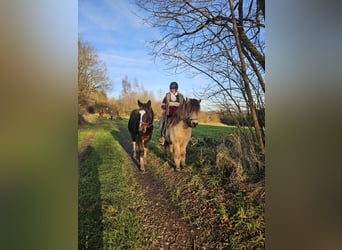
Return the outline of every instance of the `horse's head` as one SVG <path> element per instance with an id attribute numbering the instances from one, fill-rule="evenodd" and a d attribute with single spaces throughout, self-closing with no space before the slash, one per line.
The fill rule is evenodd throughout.
<path id="1" fill-rule="evenodd" d="M 188 126 L 192 128 L 196 127 L 198 124 L 198 114 L 200 110 L 200 104 L 201 100 L 200 99 L 198 100 L 196 99 L 186 98 L 185 105 L 186 115 L 185 120 Z"/>
<path id="2" fill-rule="evenodd" d="M 153 111 L 151 107 L 151 103 L 150 99 L 147 103 L 143 103 L 138 100 L 139 110 L 140 121 L 139 122 L 139 132 L 141 132 L 145 133 L 148 127 L 152 126 L 153 125 L 154 115 Z"/>

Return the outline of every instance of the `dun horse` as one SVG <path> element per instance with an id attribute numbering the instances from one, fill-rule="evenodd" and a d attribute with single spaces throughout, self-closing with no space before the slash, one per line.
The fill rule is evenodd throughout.
<path id="1" fill-rule="evenodd" d="M 140 168 L 143 172 L 145 170 L 146 157 L 148 149 L 148 144 L 151 139 L 153 133 L 153 129 L 154 113 L 151 107 L 151 103 L 150 99 L 147 103 L 142 103 L 138 100 L 139 109 L 136 109 L 131 112 L 130 117 L 128 124 L 128 128 L 133 142 L 133 158 L 136 159 L 138 153 Z"/>
<path id="2" fill-rule="evenodd" d="M 200 108 L 200 104 L 201 100 L 186 98 L 186 101 L 181 105 L 178 108 L 170 120 L 167 125 L 165 149 L 169 148 L 169 150 L 172 154 L 176 169 L 176 171 L 180 171 L 181 166 L 185 168 L 186 154 L 186 148 L 191 138 L 192 129 L 198 125 L 198 115 Z"/>

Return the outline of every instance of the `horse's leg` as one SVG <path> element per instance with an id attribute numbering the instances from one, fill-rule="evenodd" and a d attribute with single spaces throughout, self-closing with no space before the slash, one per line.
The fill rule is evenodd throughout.
<path id="1" fill-rule="evenodd" d="M 140 160 L 140 170 L 143 172 L 145 172 L 145 166 L 143 157 L 141 155 Z"/>
<path id="2" fill-rule="evenodd" d="M 162 148 L 163 150 L 163 159 L 166 161 L 168 159 L 168 155 L 170 151 L 170 146 L 172 146 L 168 144 L 170 143 L 166 141 L 165 142 Z"/>
<path id="3" fill-rule="evenodd" d="M 144 145 L 144 152 L 143 156 L 145 164 L 147 161 L 147 157 L 148 149 L 147 145 Z"/>
<path id="4" fill-rule="evenodd" d="M 179 157 L 181 157 L 180 152 L 180 147 L 179 143 L 175 143 L 177 144 L 172 144 L 173 146 L 173 157 L 176 169 L 176 171 L 180 171 L 180 162 L 181 158 Z"/>
<path id="5" fill-rule="evenodd" d="M 170 153 L 171 157 L 173 157 L 174 153 L 174 149 L 173 144 L 169 144 L 168 147 L 168 149 Z"/>
<path id="6" fill-rule="evenodd" d="M 136 141 L 133 141 L 133 157 L 135 160 L 136 156 Z"/>
<path id="7" fill-rule="evenodd" d="M 141 141 L 140 144 L 139 148 L 140 148 L 139 156 L 140 158 L 140 170 L 144 172 L 145 172 L 145 163 L 144 161 L 146 156 L 145 155 L 145 150 L 144 141 Z"/>
<path id="8" fill-rule="evenodd" d="M 144 149 L 143 157 L 143 161 L 145 165 L 147 162 L 147 157 L 148 149 L 148 145 L 144 143 L 143 144 L 143 151 Z M 144 172 L 145 170 L 145 166 L 143 170 Z"/>
<path id="9" fill-rule="evenodd" d="M 170 144 L 170 143 L 166 141 L 163 148 L 164 158 L 165 161 L 168 160 L 169 156 L 172 160 L 173 158 L 173 144 Z"/>
<path id="10" fill-rule="evenodd" d="M 183 167 L 187 166 L 186 165 L 185 161 L 186 159 L 186 146 L 187 146 L 184 142 L 180 147 L 180 165 Z"/>

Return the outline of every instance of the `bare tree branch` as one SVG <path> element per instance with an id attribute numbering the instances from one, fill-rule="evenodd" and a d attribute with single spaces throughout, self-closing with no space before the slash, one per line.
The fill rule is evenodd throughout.
<path id="1" fill-rule="evenodd" d="M 264 78 L 265 69 L 264 36 L 265 23 L 264 12 L 264 0 L 218 0 L 212 1 L 202 0 L 182 1 L 166 0 L 162 1 L 154 0 L 135 0 L 138 6 L 148 14 L 147 22 L 153 27 L 159 28 L 162 35 L 160 39 L 151 42 L 153 48 L 151 53 L 156 60 L 160 59 L 175 73 L 187 71 L 205 76 L 208 80 L 210 88 L 205 88 L 205 93 L 208 98 L 215 99 L 216 104 L 221 100 L 223 106 L 235 106 L 241 112 L 249 112 L 253 118 L 252 122 L 261 151 L 263 151 L 264 147 L 262 132 L 256 113 L 259 108 L 264 108 L 265 83 Z"/>

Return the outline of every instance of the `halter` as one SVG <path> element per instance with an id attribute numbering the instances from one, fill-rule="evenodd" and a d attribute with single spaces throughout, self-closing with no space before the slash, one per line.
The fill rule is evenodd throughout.
<path id="1" fill-rule="evenodd" d="M 194 121 L 198 121 L 198 118 L 191 118 L 189 114 L 188 113 L 185 119 L 186 122 L 188 126 L 192 127 L 192 122 Z"/>
<path id="2" fill-rule="evenodd" d="M 187 105 L 189 104 L 185 104 L 186 112 L 185 120 L 188 126 L 192 127 L 193 124 L 191 123 L 194 121 L 198 121 L 198 118 L 191 118 L 190 114 L 191 112 L 187 110 L 188 106 Z"/>
<path id="3" fill-rule="evenodd" d="M 142 122 L 142 120 L 139 124 L 141 125 L 139 126 L 143 125 L 147 125 L 147 127 L 149 127 L 153 125 L 153 123 L 146 122 Z"/>
<path id="4" fill-rule="evenodd" d="M 152 123 L 142 121 L 142 118 L 145 113 L 147 113 L 146 110 L 142 109 L 140 111 L 139 109 L 140 119 L 139 124 L 139 128 L 144 125 L 148 127 L 149 127 L 153 125 L 153 120 Z"/>

